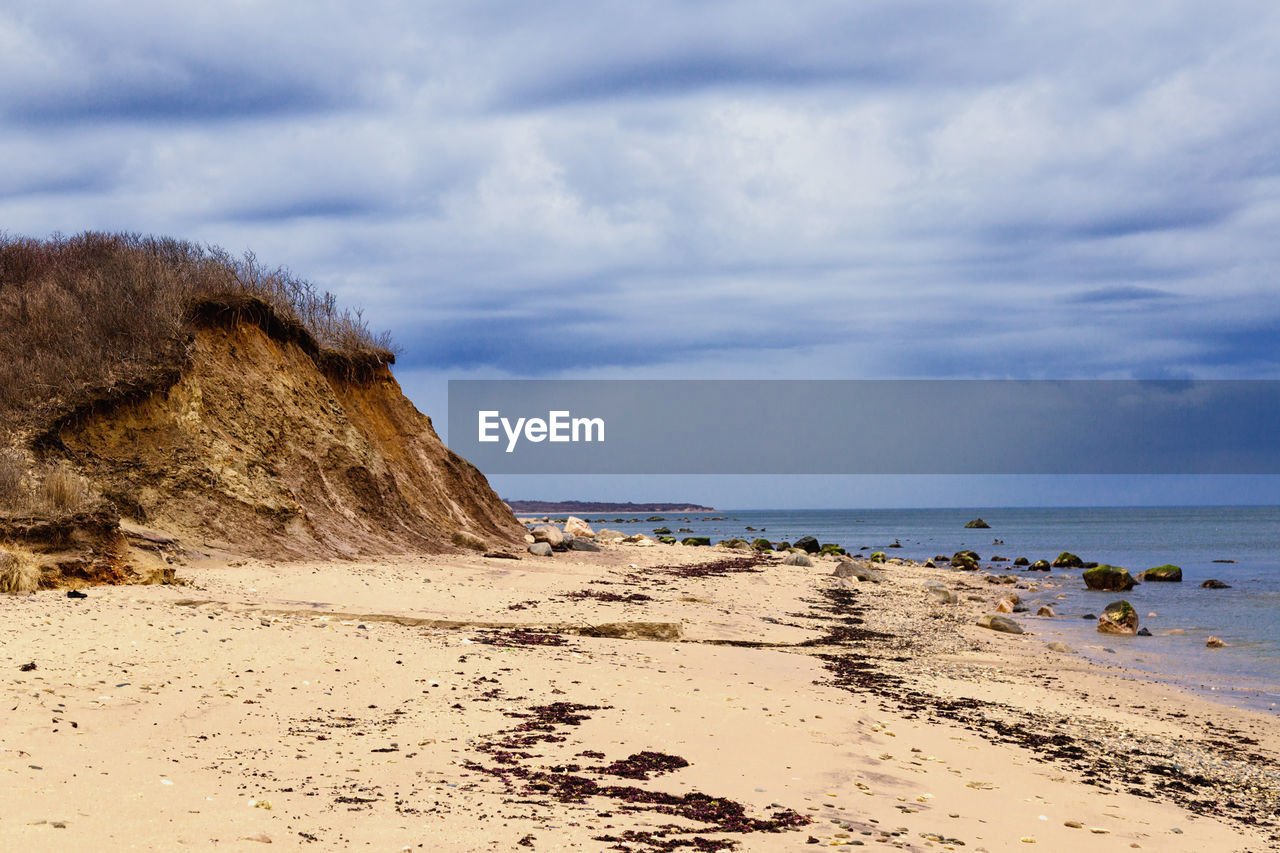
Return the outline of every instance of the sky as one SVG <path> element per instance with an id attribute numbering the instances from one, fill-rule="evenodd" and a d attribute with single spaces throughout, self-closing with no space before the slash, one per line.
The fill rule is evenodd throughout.
<path id="1" fill-rule="evenodd" d="M 448 378 L 1280 378 L 1280 307 L 1275 279 L 1280 240 L 1280 5 L 1262 2 L 816 2 L 264 3 L 4 3 L 0 17 L 0 231 L 31 236 L 101 230 L 167 234 L 257 254 L 362 307 L 373 328 L 391 330 L 403 349 L 395 372 L 411 398 L 442 427 Z M 994 503 L 1003 495 L 1035 502 L 1043 487 L 990 481 L 948 493 L 914 480 L 550 479 L 494 478 L 505 497 L 700 500 L 737 506 Z M 1272 480 L 1191 480 L 1184 484 L 1099 481 L 1083 491 L 1095 502 L 1280 500 Z"/>

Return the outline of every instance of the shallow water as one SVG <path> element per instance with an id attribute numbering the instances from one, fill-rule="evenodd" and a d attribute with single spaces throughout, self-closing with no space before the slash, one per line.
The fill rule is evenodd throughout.
<path id="1" fill-rule="evenodd" d="M 1167 562 L 1183 567 L 1183 583 L 1146 583 L 1125 594 L 1086 591 L 1077 571 L 1053 571 L 1068 599 L 1054 604 L 1060 619 L 1048 620 L 1019 616 L 1030 631 L 1058 634 L 1093 658 L 1109 663 L 1140 667 L 1165 679 L 1273 712 L 1280 701 L 1280 507 L 1163 507 L 1159 508 L 1010 508 L 869 510 L 744 510 L 720 512 L 728 519 L 714 522 L 707 516 L 666 515 L 663 523 L 628 525 L 623 529 L 684 528 L 718 539 L 738 537 L 793 541 L 807 534 L 864 554 L 877 550 L 918 561 L 969 547 L 981 554 L 985 566 L 992 555 L 1052 560 L 1060 551 L 1071 551 L 1085 560 L 1124 566 L 1133 574 Z M 1123 597 L 1133 603 L 1152 638 L 1103 637 L 1080 615 L 1099 612 L 1108 602 Z M 995 570 L 1016 572 L 1032 581 L 1046 576 L 1013 568 L 1010 563 L 995 563 Z M 1200 582 L 1215 577 L 1231 585 L 1226 591 L 1201 589 Z M 1212 634 L 1230 644 L 1226 649 L 1208 650 L 1203 643 Z M 964 529 L 965 522 L 980 516 L 991 525 L 990 529 Z M 887 549 L 897 539 L 903 548 Z M 1044 595 L 1047 602 L 1060 590 Z"/>

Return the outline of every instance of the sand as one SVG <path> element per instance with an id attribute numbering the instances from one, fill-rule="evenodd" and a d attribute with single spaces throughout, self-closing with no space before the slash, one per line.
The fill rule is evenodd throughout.
<path id="1" fill-rule="evenodd" d="M 764 564 L 698 577 L 654 568 L 742 558 L 715 548 L 619 545 L 543 558 L 424 557 L 320 564 L 209 560 L 180 568 L 181 586 L 91 587 L 82 601 L 56 591 L 0 598 L 0 689 L 6 717 L 0 736 L 0 850 L 260 850 L 265 843 L 305 849 L 446 850 L 792 850 L 815 845 L 923 850 L 1260 851 L 1276 848 L 1275 821 L 1280 763 L 1274 716 L 1229 707 L 1049 648 L 1035 617 L 1015 615 L 1029 635 L 996 634 L 972 624 L 1006 590 L 964 573 L 889 565 L 885 584 L 847 584 L 830 577 L 833 559 L 803 568 Z M 959 604 L 935 605 L 921 585 L 938 580 L 961 593 Z"/>

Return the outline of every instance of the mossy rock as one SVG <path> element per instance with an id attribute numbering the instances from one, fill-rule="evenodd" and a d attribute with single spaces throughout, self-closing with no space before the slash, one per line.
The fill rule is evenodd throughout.
<path id="1" fill-rule="evenodd" d="M 1033 563 L 1028 567 L 1030 571 L 1049 571 L 1051 568 L 1051 564 L 1046 559 L 1039 559 Z"/>
<path id="2" fill-rule="evenodd" d="M 1052 566 L 1055 568 L 1084 568 L 1084 561 L 1078 556 L 1069 552 L 1064 551 L 1053 561 Z"/>
<path id="3" fill-rule="evenodd" d="M 1147 570 L 1140 575 L 1143 581 L 1165 582 L 1182 582 L 1183 579 L 1181 567 L 1170 564 L 1160 565 Z"/>
<path id="4" fill-rule="evenodd" d="M 968 522 L 965 526 L 966 529 L 989 529 L 991 526 L 980 517 Z"/>
<path id="5" fill-rule="evenodd" d="M 671 529 L 666 527 L 662 527 L 656 528 L 653 531 L 655 535 L 663 535 L 661 536 L 669 535 L 672 533 Z"/>
<path id="6" fill-rule="evenodd" d="M 711 542 L 710 537 L 690 536 L 681 540 L 681 545 L 692 546 L 710 546 Z"/>
<path id="7" fill-rule="evenodd" d="M 956 552 L 950 559 L 950 566 L 956 569 L 972 571 L 978 568 L 978 559 L 975 552 L 966 550 Z"/>
<path id="8" fill-rule="evenodd" d="M 820 553 L 824 555 L 846 555 L 847 551 L 842 547 L 837 544 L 831 543 L 821 545 Z"/>
<path id="9" fill-rule="evenodd" d="M 981 561 L 981 557 L 977 552 L 970 549 L 965 549 L 955 553 L 965 555 L 975 562 Z"/>
<path id="10" fill-rule="evenodd" d="M 749 543 L 740 538 L 734 538 L 720 541 L 718 546 L 733 550 L 749 550 L 751 547 Z"/>
<path id="11" fill-rule="evenodd" d="M 884 563 L 887 559 L 887 555 L 882 551 L 877 551 L 870 554 L 869 559 L 870 563 Z"/>
<path id="12" fill-rule="evenodd" d="M 761 538 L 756 538 L 751 544 L 755 550 L 762 551 L 772 550 L 773 546 L 769 539 Z"/>
<path id="13" fill-rule="evenodd" d="M 664 535 L 666 536 L 660 536 L 657 541 L 664 544 L 676 544 L 677 540 L 674 536 Z"/>
<path id="14" fill-rule="evenodd" d="M 785 541 L 777 543 L 775 550 L 783 552 L 790 550 L 792 547 L 792 543 Z"/>
<path id="15" fill-rule="evenodd" d="M 1097 629 L 1101 633 L 1134 635 L 1137 631 L 1139 623 L 1137 612 L 1129 602 L 1124 600 L 1120 600 L 1107 605 L 1099 619 Z"/>
<path id="16" fill-rule="evenodd" d="M 1111 591 L 1129 591 L 1136 585 L 1136 581 L 1124 567 L 1103 564 L 1085 571 L 1082 577 L 1090 590 Z"/>

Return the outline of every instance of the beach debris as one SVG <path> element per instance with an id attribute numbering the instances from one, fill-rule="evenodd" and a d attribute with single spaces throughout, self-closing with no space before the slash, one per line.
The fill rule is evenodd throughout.
<path id="1" fill-rule="evenodd" d="M 991 526 L 980 517 L 970 521 L 964 525 L 966 529 L 989 529 Z"/>
<path id="2" fill-rule="evenodd" d="M 1101 633 L 1112 634 L 1124 634 L 1131 635 L 1136 633 L 1139 623 L 1137 612 L 1127 600 L 1120 600 L 1111 603 L 1106 606 L 1098 620 L 1097 630 Z"/>
<path id="3" fill-rule="evenodd" d="M 1215 636 L 1210 636 L 1206 642 L 1206 648 L 1224 648 L 1227 644 L 1222 640 Z"/>
<path id="4" fill-rule="evenodd" d="M 1078 556 L 1072 553 L 1064 551 L 1059 554 L 1052 564 L 1052 568 L 1084 568 L 1086 563 Z"/>
<path id="5" fill-rule="evenodd" d="M 812 567 L 813 564 L 810 558 L 803 552 L 791 552 L 783 560 L 783 565 L 807 567 Z"/>
<path id="6" fill-rule="evenodd" d="M 1136 585 L 1136 581 L 1125 568 L 1106 564 L 1101 564 L 1084 572 L 1083 578 L 1088 589 L 1104 591 L 1129 591 Z"/>
<path id="7" fill-rule="evenodd" d="M 85 599 L 89 598 L 87 594 L 78 590 L 70 590 L 66 593 L 66 597 L 70 599 Z"/>
<path id="8" fill-rule="evenodd" d="M 1060 641 L 1054 641 L 1047 644 L 1047 648 L 1053 651 L 1061 653 L 1074 653 L 1075 650 L 1068 644 Z"/>
<path id="9" fill-rule="evenodd" d="M 1210 589 L 1228 589 L 1232 587 L 1219 579 L 1208 579 L 1201 583 L 1201 588 Z"/>
<path id="10" fill-rule="evenodd" d="M 529 545 L 527 551 L 534 556 L 547 557 L 552 556 L 553 550 L 549 543 L 542 541 Z"/>
<path id="11" fill-rule="evenodd" d="M 37 666 L 34 662 L 29 662 L 23 664 L 19 666 L 19 671 L 24 672 L 30 672 L 36 670 Z"/>
<path id="12" fill-rule="evenodd" d="M 1169 564 L 1159 566 L 1150 568 L 1140 574 L 1139 579 L 1145 582 L 1182 582 L 1183 578 L 1182 569 L 1178 566 Z"/>
<path id="13" fill-rule="evenodd" d="M 1014 634 L 1020 634 L 1024 633 L 1023 629 L 1013 620 L 1005 616 L 994 614 L 987 614 L 979 617 L 976 624 L 982 627 L 998 632 Z"/>

